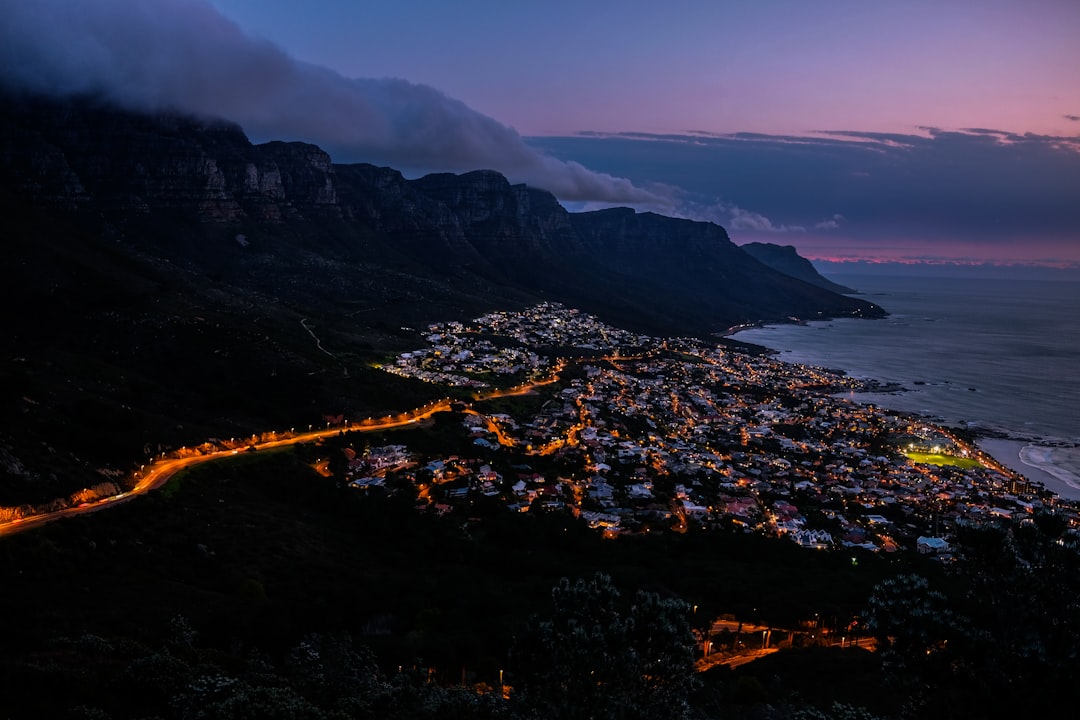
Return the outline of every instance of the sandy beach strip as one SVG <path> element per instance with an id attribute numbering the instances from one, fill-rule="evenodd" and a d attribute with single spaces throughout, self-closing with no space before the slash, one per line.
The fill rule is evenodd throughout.
<path id="1" fill-rule="evenodd" d="M 1080 466 L 1080 448 L 1062 448 L 1037 445 L 1027 441 L 992 438 L 983 438 L 978 441 L 979 447 L 1004 465 L 1033 481 L 1040 483 L 1047 489 L 1066 499 L 1080 500 L 1080 475 L 1076 471 Z"/>

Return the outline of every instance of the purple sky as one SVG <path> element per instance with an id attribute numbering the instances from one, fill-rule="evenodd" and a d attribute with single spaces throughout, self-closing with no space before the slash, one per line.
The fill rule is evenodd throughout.
<path id="1" fill-rule="evenodd" d="M 408 174 L 487 167 L 552 191 L 573 209 L 620 204 L 722 223 L 736 242 L 759 240 L 796 245 L 807 257 L 1080 265 L 1080 3 L 1075 0 L 962 0 L 883 3 L 860 0 L 654 1 L 630 0 L 527 3 L 471 0 L 320 1 L 271 0 L 0 0 L 0 83 L 54 93 L 97 92 L 128 106 L 149 109 L 169 107 L 236 120 L 254 140 L 299 139 L 318 143 L 342 162 L 365 161 L 398 167 Z"/>
<path id="2" fill-rule="evenodd" d="M 435 87 L 527 135 L 562 135 L 581 131 L 675 133 L 691 131 L 797 133 L 836 128 L 885 132 L 911 132 L 921 125 L 947 128 L 986 127 L 1022 133 L 1077 134 L 1065 114 L 1080 115 L 1080 2 L 1073 0 L 914 0 L 887 3 L 862 0 L 754 0 L 719 2 L 712 0 L 548 0 L 540 4 L 493 0 L 397 0 L 390 2 L 259 0 L 213 0 L 213 4 L 251 33 L 268 38 L 308 61 L 330 66 L 350 76 L 403 78 Z"/>

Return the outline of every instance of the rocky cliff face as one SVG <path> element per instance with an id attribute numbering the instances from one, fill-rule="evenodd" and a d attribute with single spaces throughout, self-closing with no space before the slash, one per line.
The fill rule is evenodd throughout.
<path id="1" fill-rule="evenodd" d="M 449 209 L 458 220 L 462 230 L 479 251 L 497 263 L 512 256 L 515 261 L 530 258 L 535 261 L 559 254 L 580 252 L 581 248 L 567 212 L 550 193 L 521 185 L 512 185 L 500 174 L 488 169 L 459 175 L 447 174 L 428 175 L 410 183 L 419 193 Z"/>
<path id="2" fill-rule="evenodd" d="M 755 242 L 742 245 L 741 249 L 762 263 L 780 272 L 833 292 L 849 294 L 857 291 L 829 280 L 820 274 L 814 267 L 809 260 L 798 255 L 796 248 L 792 246 L 784 246 L 768 243 L 759 243 Z"/>
<path id="3" fill-rule="evenodd" d="M 702 327 L 721 318 L 729 325 L 752 320 L 782 320 L 794 317 L 804 319 L 833 315 L 873 315 L 881 311 L 868 303 L 855 302 L 802 281 L 783 275 L 752 258 L 731 242 L 725 230 L 716 224 L 676 219 L 649 213 L 635 213 L 625 208 L 571 215 L 572 223 L 590 247 L 597 261 L 624 277 L 634 277 L 645 312 L 666 315 L 681 314 L 687 323 Z"/>
<path id="4" fill-rule="evenodd" d="M 91 208 L 114 217 L 159 212 L 182 212 L 206 222 L 234 222 L 248 217 L 269 223 L 318 213 L 340 214 L 329 156 L 316 147 L 299 143 L 271 143 L 258 147 L 252 146 L 238 126 L 180 116 L 143 116 L 114 110 L 88 101 L 54 102 L 26 97 L 10 99 L 3 114 L 3 168 L 6 191 L 37 204 L 71 208 Z"/>
<path id="5" fill-rule="evenodd" d="M 874 306 L 834 295 L 765 267 L 732 244 L 722 227 L 622 209 L 571 215 L 548 192 L 510 183 L 498 173 L 482 170 L 461 175 L 439 174 L 409 181 L 391 169 L 363 165 L 335 166 L 326 153 L 309 144 L 276 142 L 253 146 L 236 125 L 177 116 L 140 116 L 85 101 L 55 102 L 26 97 L 9 100 L 0 120 L 4 140 L 1 158 L 6 197 L 40 208 L 57 208 L 97 216 L 123 233 L 155 236 L 155 222 L 163 229 L 153 251 L 179 263 L 241 272 L 244 260 L 231 261 L 204 238 L 230 233 L 263 240 L 248 255 L 261 254 L 260 273 L 272 272 L 271 254 L 287 265 L 290 258 L 331 253 L 337 260 L 390 265 L 428 275 L 450 271 L 548 296 L 561 294 L 586 308 L 646 321 L 657 331 L 716 330 L 737 322 L 842 314 L 876 314 Z M 175 241 L 176 227 L 184 227 L 184 241 Z"/>

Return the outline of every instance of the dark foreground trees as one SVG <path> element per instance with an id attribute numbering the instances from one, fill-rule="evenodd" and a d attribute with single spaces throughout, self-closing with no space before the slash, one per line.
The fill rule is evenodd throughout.
<path id="1" fill-rule="evenodd" d="M 694 668 L 694 640 L 689 622 L 690 607 L 682 600 L 663 598 L 656 594 L 638 590 L 631 599 L 621 595 L 608 575 L 598 573 L 589 579 L 563 580 L 552 590 L 553 609 L 549 617 L 534 618 L 515 650 L 515 688 L 525 709 L 538 717 L 574 719 L 609 720 L 684 718 L 689 712 L 688 697 L 696 683 Z"/>
<path id="2" fill-rule="evenodd" d="M 551 614 L 530 621 L 513 652 L 508 695 L 484 684 L 447 686 L 436 682 L 434 670 L 420 662 L 386 673 L 368 648 L 354 646 L 348 634 L 309 633 L 289 650 L 272 657 L 253 647 L 234 646 L 228 650 L 202 646 L 198 634 L 184 617 L 174 617 L 158 646 L 91 635 L 54 641 L 35 662 L 8 666 L 8 678 L 27 688 L 43 687 L 63 677 L 62 691 L 46 698 L 27 690 L 18 695 L 32 704 L 10 703 L 4 708 L 13 717 L 126 718 L 154 717 L 191 720 L 532 720 L 541 718 L 557 720 L 663 720 L 689 717 L 689 693 L 696 687 L 694 642 L 688 621 L 688 604 L 643 591 L 624 597 L 606 575 L 598 574 L 587 580 L 561 580 L 552 592 Z M 87 659 L 93 668 L 110 668 L 103 675 L 82 670 Z"/>
<path id="3" fill-rule="evenodd" d="M 113 671 L 91 681 L 75 669 L 59 674 L 56 667 L 43 678 L 42 668 L 21 667 L 21 675 L 8 679 L 41 685 L 63 678 L 51 695 L 39 695 L 34 703 L 3 705 L 4 718 L 45 717 L 80 719 L 161 718 L 171 720 L 496 720 L 516 718 L 509 703 L 494 693 L 482 694 L 463 686 L 446 687 L 430 681 L 424 668 L 403 668 L 395 673 L 383 673 L 367 648 L 353 646 L 348 636 L 316 633 L 307 635 L 282 657 L 276 659 L 257 650 L 236 648 L 228 654 L 178 637 L 154 648 L 87 635 L 75 640 L 52 643 L 53 663 L 74 651 Z"/>
<path id="4" fill-rule="evenodd" d="M 1069 701 L 1068 694 L 1080 675 L 1080 539 L 1053 513 L 1036 513 L 1032 518 L 1009 524 L 959 527 L 956 538 L 962 557 L 955 568 L 934 587 L 926 579 L 908 574 L 879 585 L 870 601 L 868 621 L 878 640 L 883 660 L 895 683 L 909 691 L 908 716 L 927 718 L 1049 716 Z"/>

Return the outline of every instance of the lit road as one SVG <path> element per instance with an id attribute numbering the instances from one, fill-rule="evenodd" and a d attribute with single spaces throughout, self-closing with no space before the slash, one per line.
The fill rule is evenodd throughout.
<path id="1" fill-rule="evenodd" d="M 261 450 L 308 442 L 335 435 L 343 431 L 374 431 L 406 426 L 428 418 L 436 413 L 450 409 L 450 400 L 442 400 L 436 403 L 408 412 L 377 419 L 372 419 L 349 425 L 293 434 L 289 433 L 280 438 L 244 444 L 243 448 L 217 450 L 203 454 L 193 450 L 181 449 L 180 457 L 156 459 L 136 475 L 137 483 L 131 490 L 95 501 L 56 511 L 38 514 L 6 522 L 0 523 L 0 536 L 8 535 L 38 527 L 62 518 L 90 513 L 119 505 L 150 491 L 161 487 L 180 471 L 194 466 L 232 456 L 251 448 Z"/>
<path id="2" fill-rule="evenodd" d="M 340 426 L 299 433 L 273 433 L 264 434 L 262 440 L 255 439 L 236 448 L 228 448 L 205 452 L 184 448 L 179 451 L 179 458 L 158 458 L 134 475 L 138 482 L 131 490 L 112 496 L 56 511 L 36 514 L 0 523 L 0 536 L 10 535 L 44 525 L 62 518 L 86 514 L 116 506 L 162 486 L 181 470 L 234 455 L 252 448 L 262 450 L 309 442 L 336 435 L 343 431 L 375 431 L 410 425 L 426 419 L 437 413 L 450 410 L 452 400 L 448 398 L 413 410 L 380 418 L 372 418 Z M 506 390 L 494 390 L 474 397 L 478 401 L 499 397 L 523 395 L 531 392 L 537 387 L 557 382 L 566 362 L 560 362 L 546 378 L 534 380 Z M 509 445 L 513 444 L 509 438 L 500 437 L 500 441 L 507 440 Z"/>
<path id="3" fill-rule="evenodd" d="M 778 648 L 773 647 L 771 648 L 745 650 L 737 654 L 724 656 L 720 655 L 712 656 L 698 661 L 696 669 L 700 672 L 710 669 L 717 666 L 725 666 L 733 669 L 749 663 L 767 655 L 777 652 Z"/>

